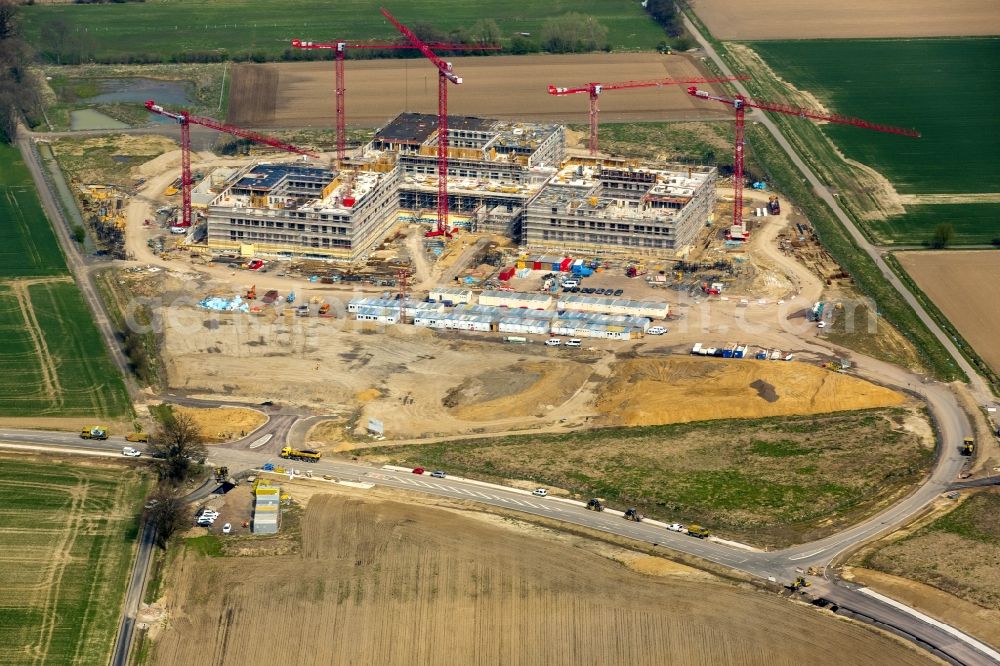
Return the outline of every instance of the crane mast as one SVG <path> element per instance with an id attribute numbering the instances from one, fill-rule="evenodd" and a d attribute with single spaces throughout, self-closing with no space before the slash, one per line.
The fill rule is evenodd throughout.
<path id="1" fill-rule="evenodd" d="M 552 95 L 561 96 L 573 94 L 588 94 L 590 103 L 589 112 L 590 131 L 588 144 L 588 148 L 591 155 L 596 155 L 598 151 L 599 97 L 602 92 L 612 90 L 657 87 L 697 83 L 718 83 L 737 80 L 747 80 L 747 74 L 733 77 L 711 78 L 698 77 L 679 79 L 668 78 L 644 81 L 628 81 L 609 83 L 590 82 L 580 87 L 571 88 L 548 85 L 548 93 Z"/>
<path id="2" fill-rule="evenodd" d="M 735 112 L 734 169 L 734 204 L 733 221 L 728 237 L 734 240 L 744 240 L 748 234 L 743 218 L 744 130 L 746 109 L 751 108 L 857 127 L 887 133 L 916 138 L 921 135 L 916 130 L 875 123 L 863 119 L 837 114 L 829 114 L 809 109 L 771 102 L 753 100 L 739 94 L 731 98 L 718 96 L 692 86 L 687 89 L 688 94 L 701 99 L 718 102 L 732 106 Z"/>
<path id="3" fill-rule="evenodd" d="M 346 151 L 346 120 L 345 103 L 346 95 L 344 63 L 348 49 L 416 49 L 412 44 L 360 42 L 355 42 L 344 40 L 336 40 L 329 42 L 316 42 L 307 40 L 293 39 L 290 44 L 295 48 L 304 49 L 320 49 L 333 51 L 335 55 L 335 113 L 336 135 L 336 158 L 339 164 L 344 160 Z M 477 45 L 440 43 L 436 42 L 427 45 L 434 48 L 449 50 L 500 50 L 498 45 Z"/>
<path id="4" fill-rule="evenodd" d="M 389 11 L 382 7 L 381 12 L 411 44 L 435 65 L 439 72 L 438 101 L 438 125 L 437 129 L 438 149 L 437 167 L 438 180 L 437 223 L 435 230 L 427 234 L 431 236 L 444 235 L 451 236 L 451 229 L 449 219 L 448 188 L 448 126 L 447 107 L 448 83 L 462 84 L 463 80 L 453 71 L 452 64 L 437 56 L 426 43 L 421 40 L 407 27 L 395 19 Z"/>
<path id="5" fill-rule="evenodd" d="M 181 172 L 182 212 L 176 226 L 189 227 L 192 223 L 191 191 L 193 182 L 190 165 L 190 124 L 203 126 L 286 151 L 312 157 L 319 157 L 316 154 L 274 138 L 234 126 L 209 118 L 190 114 L 185 110 L 178 112 L 171 112 L 151 100 L 146 100 L 145 105 L 148 111 L 177 121 L 180 126 L 182 159 Z"/>

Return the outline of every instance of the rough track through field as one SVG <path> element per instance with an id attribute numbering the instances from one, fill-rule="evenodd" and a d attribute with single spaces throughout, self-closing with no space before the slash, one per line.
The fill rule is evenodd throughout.
<path id="1" fill-rule="evenodd" d="M 32 340 L 43 378 L 43 389 L 55 408 L 61 407 L 63 403 L 63 390 L 60 384 L 56 362 L 49 350 L 43 332 L 35 315 L 28 290 L 29 285 L 53 282 L 72 282 L 70 277 L 53 279 L 21 280 L 7 282 L 16 298 L 20 307 L 26 330 Z"/>

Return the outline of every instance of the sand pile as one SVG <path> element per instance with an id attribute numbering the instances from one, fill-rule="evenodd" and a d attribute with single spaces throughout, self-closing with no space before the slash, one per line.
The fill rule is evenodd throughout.
<path id="1" fill-rule="evenodd" d="M 232 407 L 208 408 L 195 408 L 180 406 L 173 406 L 174 414 L 182 414 L 190 416 L 201 429 L 206 443 L 217 443 L 237 438 L 249 433 L 264 424 L 268 418 L 262 413 L 251 409 Z"/>
<path id="2" fill-rule="evenodd" d="M 896 392 L 847 375 L 836 373 L 817 366 L 796 362 L 678 358 L 674 359 L 632 359 L 615 364 L 613 378 L 600 392 L 596 405 L 604 423 L 610 425 L 650 425 L 725 418 L 753 418 L 784 415 L 800 415 L 901 405 L 905 396 Z"/>

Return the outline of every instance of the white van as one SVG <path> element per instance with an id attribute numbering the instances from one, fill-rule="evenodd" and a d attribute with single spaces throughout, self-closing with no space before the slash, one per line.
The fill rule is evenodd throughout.
<path id="1" fill-rule="evenodd" d="M 566 342 L 566 346 L 569 347 L 580 347 L 582 340 L 578 339 L 573 338 L 575 339 L 570 339 Z"/>
<path id="2" fill-rule="evenodd" d="M 141 452 L 139 450 L 129 446 L 125 446 L 122 450 L 122 455 L 129 457 L 137 457 L 141 456 Z"/>
<path id="3" fill-rule="evenodd" d="M 579 281 L 575 279 L 569 279 L 562 282 L 562 286 L 566 288 L 579 287 Z"/>
<path id="4" fill-rule="evenodd" d="M 562 341 L 558 338 L 550 338 L 545 341 L 545 345 L 548 346 L 560 346 Z"/>
<path id="5" fill-rule="evenodd" d="M 646 333 L 649 335 L 664 335 L 667 331 L 667 329 L 661 326 L 654 326 L 647 329 Z"/>

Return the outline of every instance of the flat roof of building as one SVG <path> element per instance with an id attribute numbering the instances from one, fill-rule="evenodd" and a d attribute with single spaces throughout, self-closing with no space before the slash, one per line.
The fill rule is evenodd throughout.
<path id="1" fill-rule="evenodd" d="M 438 120 L 437 115 L 405 112 L 397 116 L 375 134 L 374 139 L 390 143 L 406 143 L 418 145 L 423 143 L 436 132 Z M 469 116 L 457 116 L 449 114 L 448 119 L 449 130 L 461 130 L 484 131 L 490 130 L 497 121 Z"/>
<path id="2" fill-rule="evenodd" d="M 269 191 L 287 175 L 293 175 L 318 179 L 324 182 L 329 182 L 333 177 L 333 173 L 330 169 L 293 164 L 279 164 L 261 163 L 255 165 L 240 177 L 233 186 L 265 192 Z"/>

